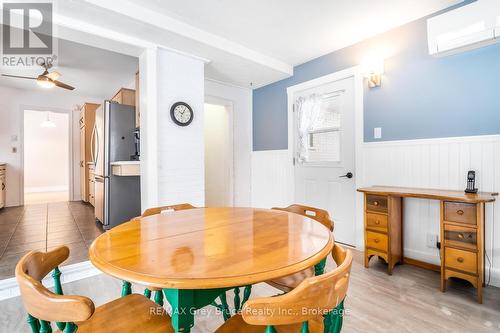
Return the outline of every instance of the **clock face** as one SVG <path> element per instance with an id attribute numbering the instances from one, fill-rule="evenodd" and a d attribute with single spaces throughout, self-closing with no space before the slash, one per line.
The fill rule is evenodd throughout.
<path id="1" fill-rule="evenodd" d="M 177 102 L 172 106 L 171 111 L 171 115 L 172 119 L 177 125 L 181 126 L 185 126 L 189 125 L 192 121 L 194 116 L 193 112 L 191 108 L 187 103 L 181 102 Z"/>

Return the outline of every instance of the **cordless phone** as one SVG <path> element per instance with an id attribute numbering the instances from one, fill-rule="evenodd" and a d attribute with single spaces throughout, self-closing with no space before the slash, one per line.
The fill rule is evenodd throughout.
<path id="1" fill-rule="evenodd" d="M 473 170 L 469 171 L 468 170 L 467 179 L 467 186 L 465 190 L 466 193 L 477 193 L 479 189 L 475 188 L 475 171 L 471 171 Z"/>

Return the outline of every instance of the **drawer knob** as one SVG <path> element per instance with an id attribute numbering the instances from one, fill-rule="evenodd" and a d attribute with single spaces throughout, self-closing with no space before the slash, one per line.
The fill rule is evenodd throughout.
<path id="1" fill-rule="evenodd" d="M 463 239 L 464 237 L 465 236 L 461 233 L 459 233 L 458 236 L 458 238 Z"/>
<path id="2" fill-rule="evenodd" d="M 460 257 L 458 257 L 457 260 L 459 263 L 463 263 L 464 262 L 464 258 Z"/>
<path id="3" fill-rule="evenodd" d="M 374 206 L 378 206 L 379 204 L 379 202 L 378 201 L 374 201 L 373 204 Z"/>
<path id="4" fill-rule="evenodd" d="M 374 239 L 375 244 L 376 243 L 379 243 L 380 240 L 378 239 Z"/>
<path id="5" fill-rule="evenodd" d="M 376 225 L 379 225 L 380 223 L 379 219 L 378 221 L 377 219 L 375 222 Z"/>
<path id="6" fill-rule="evenodd" d="M 464 213 L 464 211 L 462 210 L 458 210 L 457 213 L 459 215 L 463 215 Z"/>

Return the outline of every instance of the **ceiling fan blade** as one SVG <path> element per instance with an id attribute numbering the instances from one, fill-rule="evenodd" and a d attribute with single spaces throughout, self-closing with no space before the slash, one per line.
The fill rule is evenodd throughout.
<path id="1" fill-rule="evenodd" d="M 30 79 L 37 79 L 36 77 L 32 77 L 20 76 L 14 75 L 2 74 L 2 76 L 15 78 Z"/>
<path id="2" fill-rule="evenodd" d="M 74 90 L 75 88 L 62 82 L 55 80 L 53 80 L 54 84 L 59 87 L 62 88 L 70 90 Z"/>
<path id="3" fill-rule="evenodd" d="M 52 72 L 45 75 L 45 76 L 51 79 L 52 80 L 56 80 L 62 75 L 56 71 L 54 71 Z"/>

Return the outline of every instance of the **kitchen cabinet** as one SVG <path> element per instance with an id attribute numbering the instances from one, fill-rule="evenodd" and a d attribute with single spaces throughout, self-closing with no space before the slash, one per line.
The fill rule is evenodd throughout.
<path id="1" fill-rule="evenodd" d="M 95 166 L 92 161 L 87 165 L 88 169 L 88 175 L 89 173 L 88 183 L 88 187 L 89 193 L 88 198 L 89 198 L 88 202 L 93 206 L 95 206 L 95 172 L 94 174 Z"/>
<path id="2" fill-rule="evenodd" d="M 136 91 L 132 89 L 122 88 L 113 96 L 111 100 L 117 103 L 127 105 L 134 106 L 135 108 L 136 104 Z"/>
<path id="3" fill-rule="evenodd" d="M 4 207 L 5 207 L 6 197 L 6 165 L 4 164 L 0 164 L 0 209 Z"/>
<path id="4" fill-rule="evenodd" d="M 99 105 L 100 104 L 86 103 L 80 108 L 80 188 L 81 200 L 85 202 L 89 202 L 89 172 L 88 163 L 93 162 L 92 151 L 92 134 L 94 130 L 95 116 L 95 112 Z"/>

